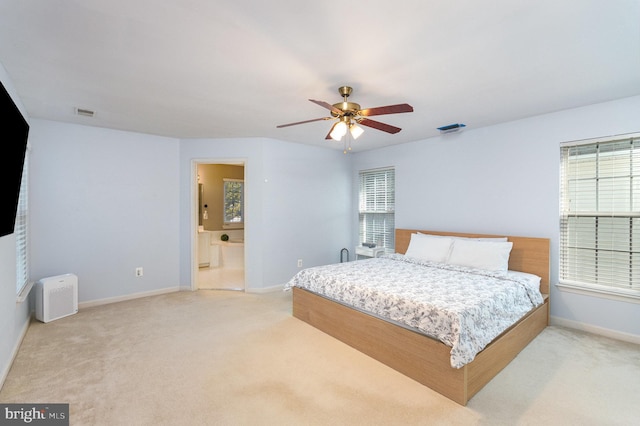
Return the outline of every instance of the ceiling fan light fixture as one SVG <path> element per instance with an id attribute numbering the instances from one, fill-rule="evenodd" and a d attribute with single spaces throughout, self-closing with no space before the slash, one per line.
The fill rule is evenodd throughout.
<path id="1" fill-rule="evenodd" d="M 347 124 L 343 121 L 339 121 L 341 122 L 336 123 L 330 134 L 331 138 L 337 141 L 340 141 L 343 136 L 347 133 L 347 128 L 348 130 Z"/>
<path id="2" fill-rule="evenodd" d="M 356 123 L 354 123 L 350 125 L 350 132 L 354 140 L 361 136 L 364 132 L 364 129 Z"/>
<path id="3" fill-rule="evenodd" d="M 320 100 L 308 99 L 312 102 L 330 111 L 330 116 L 295 122 L 276 126 L 278 128 L 282 128 L 302 124 L 325 120 L 332 120 L 334 123 L 327 134 L 324 139 L 326 140 L 345 141 L 345 151 L 350 150 L 350 144 L 365 132 L 362 126 L 371 128 L 391 134 L 395 134 L 403 129 L 378 121 L 374 120 L 368 117 L 383 115 L 402 113 L 413 112 L 413 106 L 405 103 L 362 109 L 360 105 L 349 101 L 348 98 L 352 92 L 352 88 L 348 86 L 342 86 L 338 90 L 344 101 L 333 104 Z"/>

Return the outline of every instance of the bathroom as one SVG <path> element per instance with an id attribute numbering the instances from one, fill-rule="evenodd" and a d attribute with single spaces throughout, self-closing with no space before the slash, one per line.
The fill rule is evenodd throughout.
<path id="1" fill-rule="evenodd" d="M 197 289 L 234 290 L 244 291 L 245 286 L 244 273 L 244 164 L 197 164 L 198 194 L 198 276 Z"/>

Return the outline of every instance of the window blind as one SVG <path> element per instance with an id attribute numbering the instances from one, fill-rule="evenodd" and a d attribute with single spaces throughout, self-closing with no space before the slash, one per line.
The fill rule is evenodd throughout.
<path id="1" fill-rule="evenodd" d="M 17 294 L 20 295 L 23 290 L 28 286 L 28 250 L 27 239 L 28 195 L 28 173 L 29 151 L 27 150 L 24 162 L 20 189 L 15 226 L 14 231 L 16 242 L 16 276 L 17 274 L 16 286 Z"/>
<path id="2" fill-rule="evenodd" d="M 375 242 L 378 247 L 382 247 L 393 253 L 395 246 L 395 168 L 384 168 L 382 169 L 367 170 L 359 172 L 359 234 L 360 242 Z"/>
<path id="3" fill-rule="evenodd" d="M 560 281 L 567 284 L 604 287 L 613 292 L 617 291 L 640 293 L 640 137 L 621 137 L 609 140 L 578 144 L 569 144 L 561 147 L 561 208 L 560 241 Z"/>

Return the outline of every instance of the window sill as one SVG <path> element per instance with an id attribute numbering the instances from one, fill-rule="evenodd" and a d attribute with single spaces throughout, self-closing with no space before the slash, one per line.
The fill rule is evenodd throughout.
<path id="1" fill-rule="evenodd" d="M 223 229 L 244 229 L 244 223 L 239 223 L 237 224 L 223 224 Z"/>
<path id="2" fill-rule="evenodd" d="M 640 304 L 640 292 L 626 291 L 622 289 L 614 289 L 602 286 L 579 284 L 561 282 L 556 284 L 559 290 L 572 293 L 585 295 L 630 303 Z"/>
<path id="3" fill-rule="evenodd" d="M 17 296 L 17 298 L 16 303 L 20 304 L 27 300 L 27 299 L 34 284 L 33 282 L 28 282 Z"/>

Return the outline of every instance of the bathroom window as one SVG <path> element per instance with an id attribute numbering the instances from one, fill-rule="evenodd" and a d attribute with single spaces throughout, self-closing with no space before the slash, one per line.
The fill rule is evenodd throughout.
<path id="1" fill-rule="evenodd" d="M 224 201 L 223 224 L 224 228 L 244 228 L 244 181 L 236 179 L 223 179 L 224 189 Z"/>

